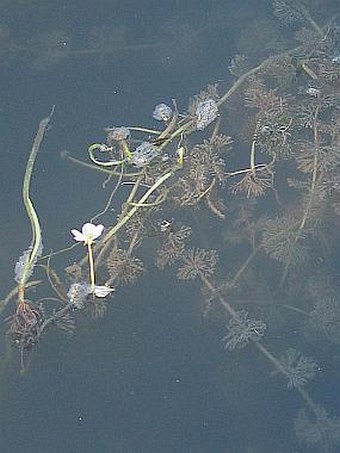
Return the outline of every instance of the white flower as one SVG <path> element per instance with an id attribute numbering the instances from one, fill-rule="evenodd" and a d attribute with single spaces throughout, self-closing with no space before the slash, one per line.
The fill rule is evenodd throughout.
<path id="1" fill-rule="evenodd" d="M 115 289 L 109 286 L 105 285 L 99 286 L 101 285 L 95 285 L 93 292 L 96 297 L 100 298 L 104 298 L 109 294 L 115 291 Z"/>
<path id="2" fill-rule="evenodd" d="M 84 242 L 84 245 L 91 245 L 95 239 L 97 239 L 102 233 L 104 229 L 104 226 L 100 224 L 99 225 L 95 225 L 91 223 L 86 223 L 82 226 L 82 230 L 81 232 L 78 230 L 74 229 L 70 230 L 73 235 L 75 240 L 79 242 Z"/>

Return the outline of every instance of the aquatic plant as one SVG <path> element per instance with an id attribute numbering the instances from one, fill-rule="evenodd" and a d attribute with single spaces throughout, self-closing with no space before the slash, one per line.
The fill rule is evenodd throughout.
<path id="1" fill-rule="evenodd" d="M 246 346 L 249 342 L 254 341 L 259 341 L 264 334 L 266 329 L 266 325 L 263 321 L 250 319 L 247 312 L 245 310 L 241 310 L 233 315 L 227 325 L 228 334 L 221 339 L 224 343 L 224 349 L 229 350 L 240 349 Z"/>
<path id="2" fill-rule="evenodd" d="M 217 262 L 217 254 L 215 250 L 193 249 L 189 249 L 186 253 L 182 255 L 182 263 L 177 271 L 177 277 L 181 280 L 192 280 L 201 275 L 204 276 L 210 276 L 214 274 Z"/>
<path id="3" fill-rule="evenodd" d="M 144 266 L 141 260 L 136 257 L 132 256 L 129 252 L 123 249 L 112 249 L 112 250 L 107 258 L 106 263 L 107 269 L 109 274 L 109 278 L 108 282 L 113 283 L 117 285 L 128 284 L 135 282 L 144 272 Z"/>
<path id="4" fill-rule="evenodd" d="M 148 271 L 165 272 L 164 278 L 177 278 L 184 285 L 195 285 L 203 291 L 208 301 L 204 314 L 206 320 L 211 315 L 212 334 L 219 339 L 218 331 L 223 331 L 224 354 L 242 354 L 244 347 L 255 362 L 257 355 L 267 360 L 271 375 L 281 375 L 291 390 L 298 396 L 302 407 L 295 423 L 296 435 L 311 448 L 330 449 L 339 445 L 339 420 L 315 401 L 322 400 L 322 395 L 309 393 L 307 382 L 321 369 L 303 350 L 318 342 L 326 346 L 339 343 L 340 309 L 337 295 L 339 283 L 331 277 L 323 284 L 321 276 L 327 273 L 337 237 L 339 206 L 339 146 L 340 128 L 338 86 L 340 78 L 332 23 L 328 28 L 319 26 L 305 6 L 297 2 L 276 0 L 273 5 L 276 16 L 283 22 L 303 27 L 295 32 L 296 46 L 253 63 L 259 56 L 244 57 L 237 54 L 229 65 L 233 81 L 210 85 L 191 98 L 186 107 L 174 100 L 171 107 L 162 102 L 146 115 L 147 120 L 158 125 L 112 126 L 104 129 L 103 140 L 88 145 L 88 161 L 80 161 L 68 153 L 63 156 L 81 169 L 91 169 L 105 175 L 107 184 L 114 184 L 108 200 L 81 230 L 71 230 L 75 240 L 87 246 L 86 256 L 77 255 L 76 248 L 72 246 L 43 257 L 40 223 L 30 196 L 30 182 L 37 153 L 53 112 L 41 122 L 28 161 L 24 180 L 23 199 L 32 227 L 32 242 L 21 255 L 15 267 L 15 286 L 0 304 L 0 311 L 10 310 L 10 301 L 15 298 L 17 303 L 7 318 L 8 338 L 20 350 L 22 366 L 26 370 L 26 361 L 44 334 L 54 327 L 68 334 L 75 330 L 78 316 L 88 313 L 99 318 L 110 310 L 110 297 L 114 294 L 119 301 L 121 287 L 139 283 L 137 279 L 148 278 Z M 107 53 L 113 44 L 110 36 L 101 33 L 99 43 L 91 51 Z M 94 221 L 114 207 L 105 228 Z M 54 270 L 54 261 L 65 257 L 65 274 Z M 30 301 L 25 294 L 38 287 L 39 295 Z M 46 284 L 42 287 L 39 280 L 33 280 L 37 271 Z M 273 341 L 278 324 L 280 342 Z M 289 337 L 292 322 L 297 335 Z M 299 346 L 293 344 L 295 338 L 299 338 Z"/>
<path id="5" fill-rule="evenodd" d="M 318 366 L 313 359 L 308 357 L 304 357 L 300 352 L 293 348 L 289 348 L 281 358 L 281 363 L 287 372 L 287 376 L 288 380 L 287 387 L 290 388 L 295 388 L 303 386 L 311 379 L 313 378 L 318 368 Z"/>
<path id="6" fill-rule="evenodd" d="M 75 229 L 72 229 L 71 232 L 74 237 L 74 240 L 78 242 L 84 242 L 84 244 L 87 248 L 89 264 L 90 282 L 91 286 L 90 288 L 90 292 L 94 292 L 96 287 L 95 280 L 95 274 L 93 252 L 92 247 L 94 240 L 101 236 L 104 229 L 104 225 L 95 225 L 90 223 L 86 223 L 82 226 L 82 230 L 81 232 Z"/>
<path id="7" fill-rule="evenodd" d="M 299 440 L 305 442 L 307 446 L 312 448 L 316 447 L 320 451 L 324 451 L 328 452 L 333 450 L 340 441 L 340 420 L 330 415 L 322 406 L 318 405 L 316 408 L 314 415 L 308 414 L 305 409 L 300 410 L 296 419 L 295 420 L 295 428 L 296 434 Z"/>

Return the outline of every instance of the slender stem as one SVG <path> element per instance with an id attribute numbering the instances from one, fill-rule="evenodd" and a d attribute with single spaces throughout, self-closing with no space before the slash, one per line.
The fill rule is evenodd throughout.
<path id="1" fill-rule="evenodd" d="M 38 329 L 38 340 L 47 327 L 57 319 L 60 318 L 69 311 L 70 311 L 74 308 L 72 304 L 71 303 L 67 303 L 64 307 L 46 319 L 44 321 L 40 327 Z"/>
<path id="2" fill-rule="evenodd" d="M 119 176 L 114 188 L 111 193 L 103 210 L 95 215 L 95 216 L 91 218 L 90 222 L 92 223 L 97 219 L 106 213 L 110 207 L 111 204 L 114 196 L 119 188 L 123 178 L 124 170 L 123 166 L 121 166 L 121 168 Z"/>
<path id="3" fill-rule="evenodd" d="M 281 53 L 267 58 L 262 63 L 239 77 L 225 94 L 221 97 L 217 103 L 218 108 L 227 101 L 241 86 L 247 79 L 263 69 L 272 61 L 280 57 L 287 56 L 301 49 L 300 45 L 299 47 Z"/>
<path id="4" fill-rule="evenodd" d="M 276 370 L 288 378 L 291 376 L 279 359 L 277 359 L 261 342 L 257 341 L 253 342 L 254 346 L 273 364 Z M 232 306 L 220 293 L 214 286 L 204 275 L 199 275 L 202 282 L 211 292 L 216 293 L 216 297 L 222 305 L 233 318 L 237 317 L 237 312 Z M 312 411 L 317 416 L 317 406 L 309 395 L 301 386 L 297 386 L 296 389 L 302 398 Z M 240 275 L 239 271 L 236 275 Z"/>
<path id="5" fill-rule="evenodd" d="M 257 136 L 260 124 L 260 121 L 257 121 L 254 134 L 253 137 L 251 146 L 250 159 L 250 168 L 252 173 L 255 174 L 255 151 L 257 139 Z"/>
<path id="6" fill-rule="evenodd" d="M 88 251 L 89 269 L 91 286 L 91 290 L 93 293 L 95 286 L 95 274 L 94 265 L 93 254 L 92 245 L 89 241 L 87 244 Z"/>
<path id="7" fill-rule="evenodd" d="M 315 191 L 316 187 L 318 170 L 320 149 L 320 141 L 318 129 L 317 119 L 319 111 L 319 107 L 318 106 L 314 115 L 313 123 L 314 137 L 314 145 L 315 147 L 314 152 L 313 169 L 311 185 L 310 190 L 310 196 L 303 217 L 299 226 L 296 238 L 297 241 L 299 234 L 304 228 L 314 201 Z"/>
<path id="8" fill-rule="evenodd" d="M 25 208 L 31 224 L 32 237 L 29 255 L 27 260 L 23 268 L 18 285 L 18 294 L 19 302 L 24 302 L 24 288 L 35 264 L 37 259 L 41 253 L 42 247 L 41 229 L 38 216 L 30 197 L 30 187 L 34 166 L 43 138 L 52 116 L 53 115 L 55 106 L 53 106 L 48 117 L 44 118 L 40 123 L 32 147 L 26 166 L 22 191 L 22 195 Z"/>
<path id="9" fill-rule="evenodd" d="M 157 190 L 159 186 L 169 178 L 174 173 L 170 170 L 169 172 L 160 177 L 147 191 L 141 198 L 137 204 L 137 205 L 132 207 L 125 215 L 107 234 L 103 239 L 102 243 L 106 243 L 108 241 L 117 233 L 119 229 L 123 227 L 126 223 L 137 211 L 147 200 L 153 192 Z"/>
<path id="10" fill-rule="evenodd" d="M 173 173 L 173 171 L 169 171 L 169 172 L 160 177 L 146 192 L 134 206 L 125 213 L 122 213 L 122 217 L 115 226 L 110 229 L 104 238 L 100 241 L 98 245 L 102 247 L 99 254 L 96 258 L 97 265 L 101 260 L 109 244 L 111 239 L 134 215 L 146 202 L 153 192 L 157 190 L 159 186 L 169 178 Z M 136 181 L 136 182 L 126 202 L 124 203 L 128 206 L 131 206 L 132 201 L 139 185 L 140 179 Z M 82 260 L 79 264 L 82 265 Z"/>
<path id="11" fill-rule="evenodd" d="M 0 302 L 0 315 L 6 307 L 10 300 L 16 296 L 18 294 L 19 290 L 19 285 L 18 285 L 10 291 L 6 297 L 2 300 Z M 25 289 L 36 286 L 42 283 L 42 281 L 40 280 L 34 280 L 36 281 L 31 281 L 26 283 L 25 285 Z"/>
<path id="12" fill-rule="evenodd" d="M 315 111 L 313 120 L 314 140 L 314 150 L 313 169 L 310 188 L 309 191 L 309 198 L 302 218 L 298 228 L 294 240 L 294 244 L 299 240 L 301 233 L 305 227 L 307 221 L 314 203 L 318 172 L 319 166 L 320 140 L 318 128 L 317 119 L 319 111 L 319 107 L 317 107 Z M 288 260 L 285 266 L 280 282 L 280 288 L 283 288 L 285 282 L 287 277 L 290 266 L 290 260 Z"/>

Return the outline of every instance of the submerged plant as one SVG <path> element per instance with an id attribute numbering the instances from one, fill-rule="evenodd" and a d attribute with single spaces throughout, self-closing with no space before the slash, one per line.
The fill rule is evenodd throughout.
<path id="1" fill-rule="evenodd" d="M 307 260 L 309 255 L 309 251 L 308 246 L 305 241 L 306 237 L 306 233 L 302 231 L 299 231 L 299 225 L 295 217 L 289 214 L 272 219 L 268 219 L 265 224 L 263 232 L 262 245 L 265 252 L 272 258 L 284 264 L 298 265 Z"/>
<path id="2" fill-rule="evenodd" d="M 295 423 L 297 436 L 311 448 L 329 449 L 338 445 L 338 420 L 316 404 L 306 385 L 319 368 L 313 360 L 302 355 L 292 343 L 297 337 L 302 351 L 304 341 L 326 346 L 339 343 L 339 309 L 336 278 L 330 278 L 323 286 L 317 276 L 329 272 L 328 263 L 333 261 L 337 243 L 339 191 L 339 99 L 336 93 L 338 78 L 334 32 L 317 25 L 305 6 L 297 2 L 276 0 L 274 4 L 275 13 L 285 23 L 302 23 L 303 28 L 296 33 L 297 44 L 293 48 L 265 58 L 252 67 L 251 63 L 258 55 L 246 59 L 238 55 L 231 62 L 232 81 L 211 85 L 192 98 L 186 111 L 181 110 L 182 100 L 173 100 L 171 108 L 162 101 L 147 116 L 152 125 L 105 127 L 103 143 L 95 142 L 88 147 L 88 161 L 81 161 L 67 154 L 66 158 L 72 162 L 105 175 L 105 185 L 115 182 L 104 208 L 96 205 L 96 214 L 78 230 L 71 230 L 74 240 L 87 246 L 87 255 L 79 259 L 73 255 L 73 246 L 41 258 L 42 246 L 40 222 L 30 197 L 30 183 L 35 159 L 52 114 L 41 122 L 28 162 L 24 179 L 23 198 L 32 229 L 32 241 L 15 266 L 16 288 L 0 303 L 0 311 L 5 309 L 11 299 L 18 295 L 18 303 L 7 319 L 8 338 L 20 351 L 24 368 L 26 355 L 31 352 L 45 333 L 53 326 L 69 334 L 75 329 L 77 321 L 85 312 L 100 318 L 111 308 L 106 299 L 115 291 L 119 301 L 120 287 L 134 284 L 156 264 L 156 272 L 164 271 L 167 279 L 175 275 L 181 282 L 200 286 L 209 300 L 205 317 L 212 315 L 213 333 L 224 328 L 223 344 L 227 353 L 250 346 L 247 354 L 257 354 L 267 360 L 275 374 L 280 374 L 299 398 L 303 407 Z M 30 279 L 38 268 L 46 282 L 40 299 L 28 300 L 26 293 L 41 282 Z M 113 44 L 110 37 L 100 36 L 100 46 L 92 49 L 104 52 Z M 65 256 L 65 275 L 57 274 L 51 264 Z M 94 222 L 105 213 L 105 227 Z M 280 269 L 280 279 L 276 279 L 276 269 Z M 147 282 L 157 284 L 157 278 Z"/>
<path id="3" fill-rule="evenodd" d="M 249 342 L 254 341 L 254 342 L 259 341 L 264 334 L 266 329 L 266 325 L 263 321 L 259 320 L 255 320 L 248 317 L 248 313 L 244 310 L 237 312 L 230 320 L 227 325 L 228 332 L 226 336 L 223 337 L 224 347 L 227 350 L 241 349 L 246 346 Z"/>
<path id="4" fill-rule="evenodd" d="M 41 120 L 37 133 L 35 137 L 29 157 L 26 166 L 23 184 L 22 193 L 23 200 L 26 212 L 30 221 L 32 233 L 32 237 L 30 247 L 21 256 L 15 266 L 15 279 L 18 284 L 18 301 L 19 305 L 23 305 L 25 302 L 25 288 L 28 281 L 33 272 L 34 267 L 39 257 L 41 256 L 43 247 L 41 229 L 39 219 L 30 195 L 30 186 L 35 162 L 45 133 L 54 111 L 54 105 L 49 115 L 49 116 Z"/>
<path id="5" fill-rule="evenodd" d="M 306 443 L 309 447 L 318 449 L 327 452 L 335 451 L 334 448 L 340 444 L 340 419 L 330 415 L 322 406 L 318 405 L 316 408 L 315 414 L 309 414 L 306 410 L 302 409 L 295 420 L 295 429 L 298 439 Z"/>
<path id="6" fill-rule="evenodd" d="M 178 268 L 177 273 L 177 277 L 182 280 L 191 280 L 201 275 L 204 276 L 210 276 L 214 274 L 217 262 L 217 253 L 215 250 L 193 249 L 189 249 L 182 257 L 183 264 Z"/>
<path id="7" fill-rule="evenodd" d="M 90 223 L 86 223 L 82 226 L 82 230 L 81 232 L 75 229 L 72 229 L 71 232 L 73 235 L 75 241 L 85 243 L 82 245 L 87 246 L 87 250 L 89 263 L 90 285 L 91 283 L 90 292 L 94 292 L 96 287 L 95 278 L 95 274 L 93 254 L 92 246 L 94 241 L 95 240 L 100 237 L 104 229 L 104 225 L 94 225 Z"/>
<path id="8" fill-rule="evenodd" d="M 144 266 L 142 261 L 136 257 L 131 256 L 128 252 L 122 249 L 113 249 L 110 253 L 107 259 L 106 263 L 109 275 L 109 282 L 113 282 L 117 285 L 128 284 L 135 282 L 144 272 Z"/>
<path id="9" fill-rule="evenodd" d="M 314 360 L 308 357 L 305 357 L 299 352 L 293 348 L 289 348 L 286 352 L 281 358 L 281 363 L 287 372 L 287 376 L 288 380 L 287 387 L 290 388 L 295 388 L 303 386 L 311 379 L 313 378 L 319 366 L 314 362 Z"/>

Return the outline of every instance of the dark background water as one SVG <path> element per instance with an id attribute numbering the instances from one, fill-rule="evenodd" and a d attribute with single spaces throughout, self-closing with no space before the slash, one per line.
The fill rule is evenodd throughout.
<path id="1" fill-rule="evenodd" d="M 32 185 L 32 194 L 41 218 L 46 250 L 60 248 L 71 244 L 69 229 L 77 228 L 102 207 L 108 194 L 101 186 L 104 177 L 61 159 L 60 152 L 67 149 L 77 158 L 85 158 L 88 143 L 103 140 L 102 128 L 111 125 L 154 125 L 151 115 L 154 105 L 175 98 L 182 110 L 186 109 L 188 99 L 209 83 L 229 80 L 228 65 L 235 52 L 255 50 L 267 55 L 280 47 L 282 29 L 268 25 L 268 37 L 261 42 L 261 32 L 249 43 L 251 18 L 255 17 L 270 25 L 271 9 L 269 1 L 258 2 L 230 0 L 154 1 L 150 0 L 48 1 L 11 0 L 0 2 L 2 48 L 0 101 L 1 159 L 1 291 L 3 295 L 12 287 L 14 262 L 30 242 L 30 230 L 21 202 L 21 184 L 27 156 L 40 119 L 46 116 L 55 103 L 56 109 L 39 156 Z M 137 285 L 120 291 L 111 302 L 107 315 L 101 320 L 80 319 L 77 331 L 71 339 L 53 333 L 44 339 L 26 376 L 19 375 L 15 356 L 3 346 L 0 397 L 0 451 L 6 453 L 57 452 L 230 452 L 301 451 L 292 446 L 292 415 L 298 407 L 283 385 L 268 379 L 268 371 L 251 352 L 225 355 L 221 341 L 224 332 L 214 332 L 198 308 L 199 290 L 175 281 L 164 274 L 151 270 Z M 113 40 L 112 51 L 100 50 L 99 37 Z M 11 38 L 17 44 L 8 51 L 7 44 Z M 266 375 L 266 386 L 261 386 L 262 377 Z"/>

